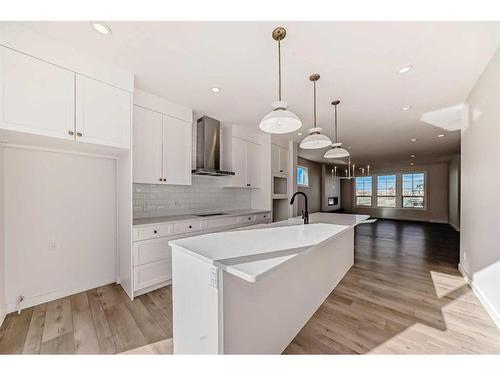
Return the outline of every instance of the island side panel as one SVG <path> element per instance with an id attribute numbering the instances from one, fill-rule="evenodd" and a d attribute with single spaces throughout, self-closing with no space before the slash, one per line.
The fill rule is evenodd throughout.
<path id="1" fill-rule="evenodd" d="M 221 354 L 223 349 L 222 342 L 222 312 L 220 308 L 222 296 L 221 270 L 197 258 L 190 255 L 183 249 L 172 244 L 172 287 L 173 309 L 173 348 L 174 354 Z"/>
<path id="2" fill-rule="evenodd" d="M 253 284 L 225 272 L 223 276 L 224 286 L 223 312 L 224 320 L 224 354 L 280 354 L 288 345 L 336 286 L 354 263 L 354 229 L 350 228 L 338 236 L 326 241 L 300 256 L 296 257 L 272 273 Z"/>

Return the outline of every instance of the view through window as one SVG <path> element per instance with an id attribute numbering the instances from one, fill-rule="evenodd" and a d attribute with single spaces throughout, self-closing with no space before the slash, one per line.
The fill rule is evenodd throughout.
<path id="1" fill-rule="evenodd" d="M 308 183 L 308 169 L 307 167 L 299 166 L 297 168 L 297 185 L 300 186 L 305 186 L 305 187 L 309 186 Z"/>
<path id="2" fill-rule="evenodd" d="M 372 206 L 372 176 L 364 176 L 362 177 L 355 177 L 355 193 L 356 205 L 361 206 Z"/>
<path id="3" fill-rule="evenodd" d="M 424 208 L 424 173 L 407 173 L 402 175 L 402 208 Z"/>
<path id="4" fill-rule="evenodd" d="M 396 207 L 396 175 L 378 175 L 377 178 L 377 207 Z"/>

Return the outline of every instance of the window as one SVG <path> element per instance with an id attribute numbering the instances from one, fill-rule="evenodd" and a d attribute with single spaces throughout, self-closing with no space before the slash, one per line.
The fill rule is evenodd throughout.
<path id="1" fill-rule="evenodd" d="M 299 166 L 297 168 L 297 185 L 300 186 L 308 187 L 308 169 L 307 167 Z"/>
<path id="2" fill-rule="evenodd" d="M 406 174 L 402 174 L 402 208 L 424 208 L 424 173 L 410 173 Z"/>
<path id="3" fill-rule="evenodd" d="M 372 176 L 364 176 L 362 177 L 355 177 L 355 202 L 357 206 L 372 206 Z"/>
<path id="4" fill-rule="evenodd" d="M 390 207 L 392 208 L 396 207 L 396 175 L 378 175 L 377 178 L 377 207 Z"/>

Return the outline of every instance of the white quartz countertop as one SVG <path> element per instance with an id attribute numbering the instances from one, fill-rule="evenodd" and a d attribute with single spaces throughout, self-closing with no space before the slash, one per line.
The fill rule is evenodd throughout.
<path id="1" fill-rule="evenodd" d="M 132 221 L 134 226 L 138 226 L 156 224 L 173 222 L 177 222 L 197 220 L 202 220 L 220 218 L 236 216 L 248 215 L 261 213 L 270 212 L 269 210 L 249 209 L 241 209 L 243 210 L 217 211 L 223 213 L 222 215 L 206 216 L 197 216 L 196 214 L 182 215 L 175 215 L 159 217 L 145 218 L 136 218 Z"/>
<path id="2" fill-rule="evenodd" d="M 255 282 L 276 268 L 302 253 L 327 240 L 339 235 L 344 231 L 368 219 L 368 215 L 358 215 L 317 213 L 309 215 L 311 224 L 307 225 L 292 223 L 286 221 L 264 225 L 255 226 L 250 229 L 216 233 L 209 234 L 171 241 L 170 244 L 205 262 L 209 263 L 250 282 Z"/>

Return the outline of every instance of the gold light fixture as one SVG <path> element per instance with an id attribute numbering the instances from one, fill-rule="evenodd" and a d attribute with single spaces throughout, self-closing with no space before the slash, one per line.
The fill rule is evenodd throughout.
<path id="1" fill-rule="evenodd" d="M 300 144 L 300 148 L 305 149 L 318 149 L 326 147 L 332 144 L 332 141 L 325 135 L 321 134 L 322 128 L 317 127 L 316 121 L 317 117 L 316 112 L 316 83 L 320 78 L 320 74 L 312 74 L 309 78 L 312 83 L 313 81 L 313 101 L 314 105 L 313 118 L 313 127 L 308 130 L 310 134 L 302 140 Z"/>
<path id="2" fill-rule="evenodd" d="M 301 128 L 302 123 L 296 114 L 288 110 L 288 103 L 282 99 L 281 80 L 282 80 L 281 69 L 281 41 L 286 37 L 286 31 L 283 27 L 279 27 L 273 30 L 272 35 L 273 39 L 278 42 L 278 101 L 273 102 L 272 105 L 273 110 L 262 119 L 259 126 L 262 131 L 273 134 L 285 134 L 294 132 Z"/>

